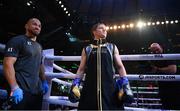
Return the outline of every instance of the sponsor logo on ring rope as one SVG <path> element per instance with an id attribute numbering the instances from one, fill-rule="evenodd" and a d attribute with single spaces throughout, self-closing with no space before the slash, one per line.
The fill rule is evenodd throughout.
<path id="1" fill-rule="evenodd" d="M 159 80 L 173 80 L 177 78 L 173 75 L 155 75 L 157 76 L 153 75 L 139 75 L 139 79 L 146 79 Z"/>

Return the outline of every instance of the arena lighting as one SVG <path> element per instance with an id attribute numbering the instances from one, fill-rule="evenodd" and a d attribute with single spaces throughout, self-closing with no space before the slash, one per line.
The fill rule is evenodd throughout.
<path id="1" fill-rule="evenodd" d="M 132 24 L 131 22 L 129 26 L 131 27 L 129 28 L 131 28 L 135 27 L 134 26 L 133 22 Z"/>
<path id="2" fill-rule="evenodd" d="M 178 20 L 175 20 L 175 23 L 178 23 Z"/>
<path id="3" fill-rule="evenodd" d="M 142 28 L 144 26 L 144 22 L 140 21 L 137 22 L 137 27 L 140 28 Z"/>
<path id="4" fill-rule="evenodd" d="M 121 27 L 124 29 L 125 27 L 124 23 Z"/>
<path id="5" fill-rule="evenodd" d="M 143 26 L 146 26 L 148 24 L 144 23 L 143 22 Z"/>
<path id="6" fill-rule="evenodd" d="M 59 4 L 61 4 L 61 9 L 62 7 L 65 13 L 66 14 L 68 15 L 66 16 L 70 16 L 70 14 L 67 10 L 67 9 L 62 3 L 62 1 L 59 1 Z M 59 0 L 57 0 L 57 1 L 58 1 Z"/>
<path id="7" fill-rule="evenodd" d="M 166 24 L 170 23 L 168 22 L 170 21 L 165 21 Z"/>
<path id="8" fill-rule="evenodd" d="M 173 22 L 175 21 L 170 21 L 171 24 L 175 23 Z"/>
<path id="9" fill-rule="evenodd" d="M 32 4 L 32 1 L 29 1 L 30 4 Z"/>
<path id="10" fill-rule="evenodd" d="M 116 30 L 117 29 L 117 25 L 114 25 L 113 29 Z"/>
<path id="11" fill-rule="evenodd" d="M 32 5 L 28 2 L 26 3 L 28 7 L 29 6 Z"/>
<path id="12" fill-rule="evenodd" d="M 158 21 L 155 23 L 158 25 L 161 23 Z"/>
<path id="13" fill-rule="evenodd" d="M 109 30 L 110 29 L 109 26 L 106 26 L 106 30 Z"/>
<path id="14" fill-rule="evenodd" d="M 171 21 L 167 20 L 165 21 L 160 21 L 152 22 L 148 22 L 138 21 L 136 25 L 136 27 L 141 28 L 147 26 L 152 26 L 150 25 L 154 26 L 157 25 L 172 24 L 176 23 L 176 24 L 180 21 L 176 20 L 169 20 Z M 113 30 L 121 29 L 130 28 L 134 28 L 135 24 L 134 26 L 134 23 L 129 23 L 131 24 L 122 24 L 121 26 L 117 24 L 117 25 L 112 26 L 108 26 L 108 29 L 106 30 L 111 30 L 115 29 Z"/>
<path id="15" fill-rule="evenodd" d="M 150 26 L 151 24 L 151 22 L 148 22 L 147 25 Z"/>

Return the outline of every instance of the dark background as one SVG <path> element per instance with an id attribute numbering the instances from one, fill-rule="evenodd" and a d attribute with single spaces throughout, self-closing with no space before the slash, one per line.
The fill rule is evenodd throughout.
<path id="1" fill-rule="evenodd" d="M 153 42 L 158 42 L 165 46 L 165 53 L 180 53 L 180 0 L 0 0 L 0 43 L 6 44 L 9 39 L 17 35 L 25 33 L 24 25 L 26 21 L 30 18 L 35 17 L 39 18 L 42 23 L 42 31 L 38 38 L 38 42 L 42 45 L 44 49 L 55 48 L 55 55 L 72 55 L 79 56 L 83 47 L 84 46 L 89 43 L 92 39 L 90 31 L 90 27 L 95 23 L 100 21 L 104 22 L 109 26 L 120 25 L 133 23 L 136 25 L 137 21 L 140 20 L 147 22 L 153 22 L 156 24 L 157 21 L 161 22 L 178 20 L 178 23 L 170 24 L 164 24 L 147 26 L 140 29 L 135 26 L 134 28 L 130 28 L 111 30 L 108 31 L 108 40 L 116 44 L 121 54 L 141 54 L 150 53 L 148 49 L 149 45 Z M 145 61 L 141 61 L 129 62 L 125 61 L 124 64 L 128 73 L 144 73 L 148 72 L 144 70 L 148 65 Z M 79 62 L 55 62 L 63 68 L 67 69 L 75 73 L 77 70 Z M 56 87 L 59 85 L 53 85 L 58 89 L 54 89 L 53 95 L 55 95 L 68 92 L 60 92 L 62 91 L 66 91 L 65 89 L 61 89 L 61 87 Z M 4 86 L 2 87 L 7 87 L 2 77 L 0 81 Z M 0 63 L 2 63 L 3 55 L 4 54 L 0 53 Z M 177 61 L 178 73 L 180 68 L 179 61 Z M 64 7 L 66 9 L 64 12 Z"/>
<path id="2" fill-rule="evenodd" d="M 41 34 L 38 38 L 38 41 L 43 45 L 44 49 L 51 48 L 55 48 L 56 54 L 61 55 L 80 55 L 83 46 L 93 39 L 89 31 L 91 26 L 98 21 L 102 21 L 111 26 L 115 25 L 120 25 L 124 24 L 135 23 L 139 20 L 154 22 L 158 21 L 162 22 L 168 20 L 179 20 L 180 16 L 180 7 L 179 9 L 180 1 L 178 0 L 0 0 L 0 43 L 5 43 L 12 37 L 21 34 L 25 34 L 24 25 L 28 18 L 35 17 L 39 18 L 42 22 L 42 26 L 43 26 Z M 173 48 L 175 53 L 178 53 L 180 45 L 179 43 L 180 39 L 180 27 L 179 23 L 173 24 L 169 24 L 149 26 L 139 29 L 135 27 L 131 29 L 129 28 L 124 29 L 110 30 L 108 34 L 108 40 L 113 42 L 117 45 L 119 49 L 121 54 L 127 54 L 148 53 L 148 47 L 150 43 L 155 42 L 159 42 L 169 47 Z M 64 6 L 66 8 L 67 14 L 64 10 Z M 70 32 L 70 36 L 66 35 Z M 61 6 L 63 3 L 63 7 Z M 171 49 L 167 49 L 168 51 Z"/>

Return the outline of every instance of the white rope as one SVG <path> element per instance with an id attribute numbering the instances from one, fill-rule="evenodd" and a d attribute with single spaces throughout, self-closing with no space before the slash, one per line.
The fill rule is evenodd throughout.
<path id="1" fill-rule="evenodd" d="M 149 74 L 128 74 L 127 76 L 129 80 L 133 80 L 146 81 L 180 81 L 180 74 L 178 75 L 169 75 L 161 74 L 157 75 Z M 66 78 L 73 79 L 75 78 L 75 74 L 60 73 L 46 72 L 45 71 L 46 76 L 52 78 L 56 77 L 57 78 Z M 118 73 L 117 75 L 116 73 L 116 77 L 119 77 Z"/>
<path id="2" fill-rule="evenodd" d="M 133 91 L 133 93 L 144 94 L 158 94 L 158 92 L 156 91 Z"/>
<path id="3" fill-rule="evenodd" d="M 63 72 L 69 74 L 75 75 L 75 74 L 59 66 L 55 64 L 53 64 L 53 68 L 55 68 L 55 69 Z"/>
<path id="4" fill-rule="evenodd" d="M 45 72 L 46 76 L 46 77 L 51 78 L 61 78 L 74 79 L 76 75 L 75 74 L 63 73 L 59 73 L 49 72 Z"/>
<path id="5" fill-rule="evenodd" d="M 138 101 L 138 100 L 141 101 L 160 101 L 160 99 L 158 98 L 133 98 Z"/>
<path id="6" fill-rule="evenodd" d="M 163 104 L 157 103 L 132 103 L 132 105 L 136 105 L 147 106 L 161 106 Z"/>
<path id="7" fill-rule="evenodd" d="M 145 90 L 158 90 L 160 88 L 156 87 L 131 87 L 132 89 Z"/>
<path id="8" fill-rule="evenodd" d="M 153 75 L 149 74 L 139 74 L 141 75 L 135 74 L 131 75 L 130 73 L 130 75 L 128 74 L 127 76 L 129 80 L 133 80 L 146 81 L 180 81 L 180 74 L 178 75 L 169 75 L 163 74 L 155 75 L 151 74 Z"/>
<path id="9" fill-rule="evenodd" d="M 62 97 L 56 96 L 51 96 L 46 100 L 51 104 L 58 104 L 68 106 L 77 107 L 78 105 L 78 103 L 72 103 L 68 100 L 63 100 Z"/>
<path id="10" fill-rule="evenodd" d="M 0 43 L 0 52 L 2 52 L 3 54 L 5 47 L 5 45 Z"/>
<path id="11" fill-rule="evenodd" d="M 180 60 L 180 54 L 141 54 L 137 55 L 120 55 L 121 59 L 127 61 L 133 61 L 142 60 L 140 61 L 147 60 Z M 45 55 L 45 58 L 48 59 L 58 61 L 80 61 L 81 57 L 82 56 L 51 56 Z"/>
<path id="12" fill-rule="evenodd" d="M 51 104 L 56 104 L 63 105 L 67 106 L 78 107 L 78 102 L 76 103 L 71 103 L 70 101 L 65 99 L 63 101 L 63 98 L 59 96 L 50 96 L 47 101 Z M 132 105 L 138 105 L 136 104 L 141 105 L 142 105 L 145 106 L 143 105 L 148 106 L 159 106 L 163 104 L 156 103 L 152 104 L 153 103 L 132 103 Z M 129 107 L 125 107 L 126 110 L 130 110 L 130 109 L 134 111 L 135 110 L 139 111 L 142 110 L 149 110 L 147 109 L 141 108 Z M 148 109 L 152 111 L 153 110 L 155 109 Z M 66 96 L 65 98 L 67 98 Z"/>
<path id="13" fill-rule="evenodd" d="M 65 85 L 69 87 L 71 87 L 72 83 L 67 82 L 56 78 L 55 78 L 51 80 L 57 83 Z"/>

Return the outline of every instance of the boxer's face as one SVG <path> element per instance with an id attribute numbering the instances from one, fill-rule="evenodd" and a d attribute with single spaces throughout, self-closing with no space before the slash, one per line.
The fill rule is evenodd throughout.
<path id="1" fill-rule="evenodd" d="M 97 26 L 96 30 L 93 31 L 93 33 L 95 37 L 95 39 L 106 38 L 107 34 L 107 30 L 105 25 L 103 24 L 101 24 Z"/>

